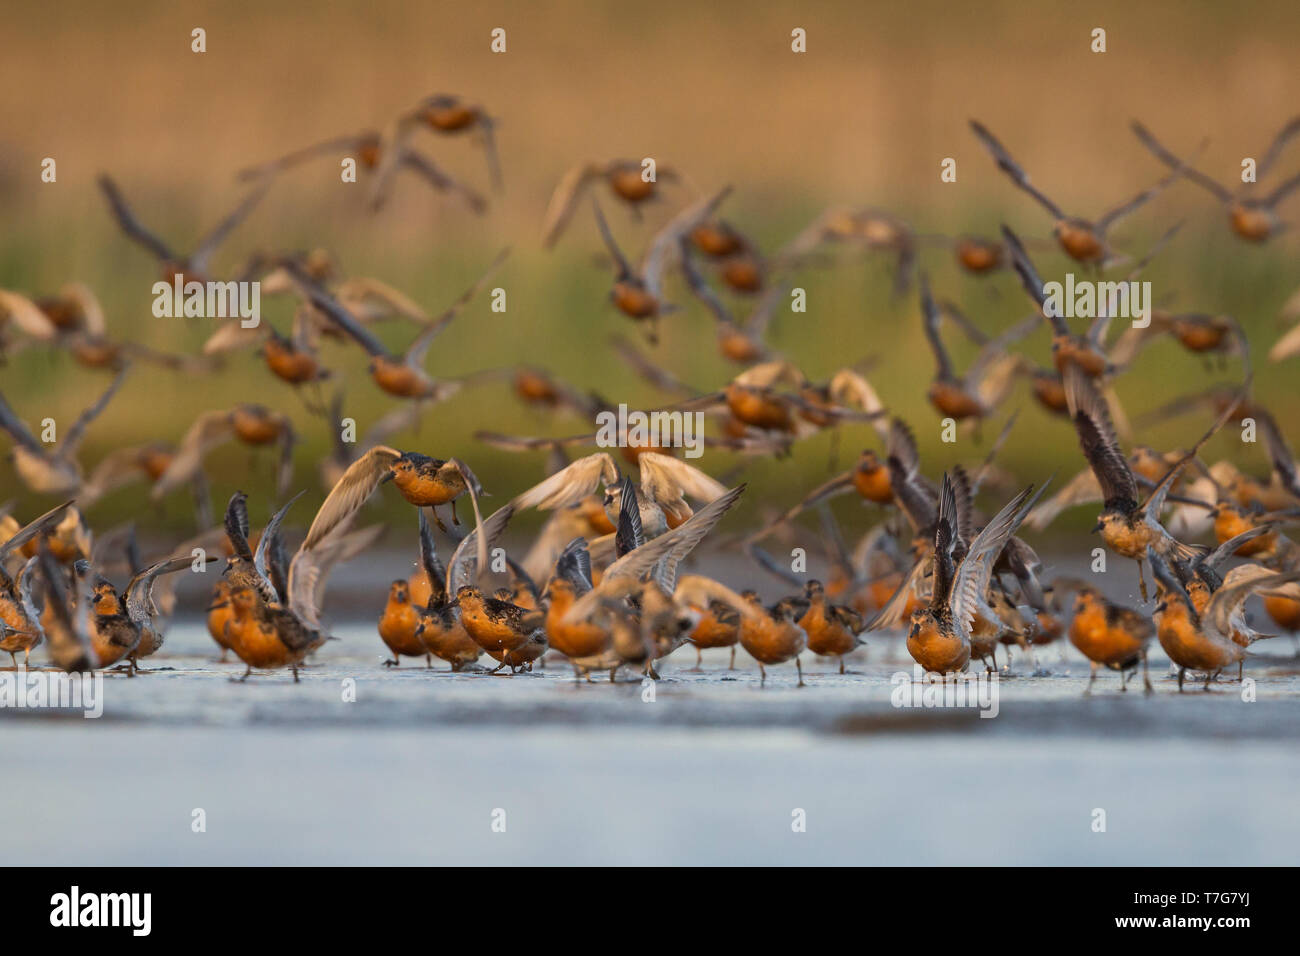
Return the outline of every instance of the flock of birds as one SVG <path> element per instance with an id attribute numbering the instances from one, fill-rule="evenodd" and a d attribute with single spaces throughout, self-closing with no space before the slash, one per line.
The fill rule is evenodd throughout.
<path id="1" fill-rule="evenodd" d="M 13 473 L 33 494 L 70 499 L 27 524 L 0 512 L 0 650 L 24 657 L 43 643 L 53 666 L 71 672 L 118 666 L 133 676 L 161 646 L 175 603 L 176 573 L 225 558 L 206 612 L 209 634 L 248 669 L 298 668 L 330 638 L 321 610 L 331 570 L 372 548 L 383 527 L 353 527 L 365 503 L 388 482 L 417 513 L 419 559 L 411 576 L 392 582 L 377 628 L 394 667 L 405 657 L 470 669 L 485 654 L 513 674 L 560 654 L 580 678 L 623 670 L 656 676 L 660 660 L 688 643 L 698 649 L 743 647 L 761 669 L 793 661 L 803 685 L 802 653 L 844 662 L 871 631 L 906 631 L 906 649 L 924 670 L 947 678 L 1018 646 L 1034 661 L 1034 649 L 1067 639 L 1093 666 L 1121 672 L 1121 690 L 1146 657 L 1154 637 L 1183 676 L 1237 672 L 1259 638 L 1244 605 L 1255 594 L 1279 630 L 1300 630 L 1300 551 L 1283 530 L 1300 512 L 1298 466 L 1273 415 L 1252 398 L 1249 342 L 1230 315 L 1155 310 L 1149 327 L 1111 334 L 1106 310 L 1081 335 L 1053 310 L 1026 243 L 1005 226 L 997 238 L 924 236 L 880 209 L 829 208 L 779 250 L 767 253 L 718 213 L 730 190 L 701 195 L 674 168 L 621 160 L 579 164 L 563 177 L 545 214 L 542 245 L 553 247 L 587 199 L 614 273 L 610 301 L 655 343 L 659 323 L 682 307 L 669 301 L 664 280 L 675 273 L 712 316 L 720 353 L 741 370 L 719 389 L 701 394 L 622 337 L 616 353 L 666 397 L 661 412 L 704 412 L 714 424 L 704 443 L 744 456 L 788 456 L 806 436 L 866 422 L 881 444 L 761 528 L 729 540 L 790 590 L 775 605 L 682 565 L 744 493 L 629 431 L 618 448 L 569 460 L 568 449 L 597 443 L 595 432 L 547 439 L 478 432 L 491 447 L 546 453 L 547 477 L 484 516 L 482 484 L 462 458 L 438 458 L 386 444 L 459 389 L 504 379 L 528 406 L 589 420 L 609 403 L 535 365 L 437 378 L 424 365 L 432 341 L 486 287 L 504 252 L 463 295 L 437 316 L 385 282 L 346 275 L 328 251 L 253 255 L 234 277 L 296 301 L 291 330 L 224 322 L 197 355 L 173 355 L 112 337 L 93 291 L 76 282 L 49 296 L 0 289 L 0 355 L 40 346 L 67 350 L 81 366 L 114 372 L 112 384 L 54 444 L 40 440 L 0 394 L 0 428 L 10 436 Z M 1015 382 L 1026 378 L 1039 405 L 1074 425 L 1087 467 L 1048 497 L 1032 486 L 1016 492 L 995 457 L 1015 426 L 1011 415 L 983 461 L 927 476 L 910 427 L 881 401 L 860 363 L 815 382 L 766 343 L 766 332 L 796 273 L 846 245 L 889 255 L 898 293 L 915 288 L 936 371 L 926 396 L 940 415 L 973 430 L 997 413 Z M 254 533 L 244 492 L 230 498 L 222 525 L 213 526 L 204 461 L 226 442 L 279 449 L 275 500 L 287 494 L 298 436 L 289 414 L 248 402 L 204 412 L 178 441 L 115 449 L 87 473 L 77 455 L 82 439 L 137 361 L 197 373 L 215 370 L 226 352 L 258 348 L 270 373 L 295 389 L 338 439 L 319 467 L 326 495 L 292 556 L 282 526 L 300 491 Z M 491 183 L 500 185 L 492 116 L 456 96 L 432 96 L 384 128 L 329 139 L 239 174 L 253 186 L 238 207 L 187 255 L 144 227 L 113 180 L 99 183 L 121 232 L 156 257 L 166 280 L 207 281 L 212 256 L 278 178 L 318 156 L 351 157 L 369 178 L 370 204 L 381 206 L 402 171 L 483 215 L 490 201 L 431 161 L 416 142 L 421 130 L 475 136 L 487 153 Z M 1135 123 L 1134 134 L 1167 170 L 1152 186 L 1093 220 L 1067 214 L 1045 195 L 983 124 L 970 127 L 1003 172 L 1052 216 L 1055 243 L 1093 276 L 1121 266 L 1132 280 L 1178 231 L 1177 226 L 1137 260 L 1111 246 L 1110 230 L 1163 190 L 1186 181 L 1215 195 L 1241 239 L 1261 244 L 1284 230 L 1276 209 L 1300 184 L 1300 172 L 1271 189 L 1226 190 Z M 1163 452 L 1134 443 L 1114 387 L 1140 350 L 1163 341 L 1220 364 L 1240 359 L 1242 383 L 1177 399 L 1160 416 L 1205 409 L 1215 420 L 1191 449 Z M 1101 502 L 1096 531 L 1109 552 L 1135 561 L 1145 602 L 1149 565 L 1157 599 L 1150 613 L 1114 603 L 1086 580 L 1047 576 L 1023 529 L 1042 530 L 1061 510 Z M 1026 320 L 994 336 L 932 293 L 917 252 L 946 244 L 968 274 L 1014 270 L 1032 308 Z M 84 516 L 104 495 L 143 481 L 155 502 L 182 489 L 194 498 L 198 534 L 155 561 L 143 560 L 132 527 L 93 536 Z M 399 403 L 356 442 L 340 436 L 341 393 L 326 400 L 325 340 L 363 348 L 373 384 Z M 622 205 L 634 216 L 666 194 L 694 193 L 651 238 L 635 266 L 617 245 L 600 202 Z M 790 543 L 792 521 L 807 510 L 819 513 L 830 570 L 823 584 L 775 559 L 766 538 Z M 1201 450 L 1221 427 L 1252 418 L 1268 452 L 1265 476 L 1202 460 Z M 826 502 L 845 493 L 879 509 L 881 518 L 850 548 Z M 528 549 L 512 556 L 501 544 L 511 518 L 532 508 L 549 516 Z M 1012 347 L 1045 322 L 1051 327 L 1051 365 L 1039 366 Z M 943 339 L 948 322 L 980 347 L 975 361 L 959 375 Z M 378 339 L 371 326 L 392 318 L 412 323 L 414 336 L 400 355 Z M 1300 129 L 1300 117 L 1280 131 L 1256 169 L 1264 180 Z M 1273 346 L 1274 361 L 1300 353 L 1300 325 Z M 986 486 L 1008 501 L 990 517 L 974 504 Z M 440 560 L 434 526 L 451 542 L 450 560 Z M 455 505 L 466 497 L 474 520 L 462 526 Z"/>

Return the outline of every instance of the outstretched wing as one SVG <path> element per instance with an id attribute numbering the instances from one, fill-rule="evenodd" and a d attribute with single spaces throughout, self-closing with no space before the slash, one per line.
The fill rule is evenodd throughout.
<path id="1" fill-rule="evenodd" d="M 204 272 L 208 261 L 220 245 L 229 235 L 252 211 L 260 202 L 272 184 L 269 177 L 255 185 L 235 208 L 206 235 L 202 238 L 190 257 L 190 263 L 197 272 Z"/>
<path id="2" fill-rule="evenodd" d="M 428 603 L 429 607 L 440 606 L 448 601 L 446 570 L 438 557 L 432 531 L 427 520 L 424 508 L 417 508 L 418 520 L 421 566 L 431 586 L 431 595 Z"/>
<path id="3" fill-rule="evenodd" d="M 385 530 L 381 524 L 349 532 L 340 527 L 335 527 L 328 536 L 318 541 L 310 548 L 299 548 L 290 565 L 287 585 L 289 609 L 295 617 L 313 631 L 321 631 L 320 612 L 329 575 L 337 564 L 350 560 L 371 546 Z"/>
<path id="4" fill-rule="evenodd" d="M 193 560 L 189 554 L 156 563 L 133 577 L 127 587 L 124 597 L 124 602 L 128 616 L 138 626 L 153 626 L 159 612 L 153 598 L 154 582 L 158 576 L 172 573 L 191 567 Z M 208 555 L 204 563 L 218 560 L 215 555 Z"/>
<path id="5" fill-rule="evenodd" d="M 60 458 L 68 459 L 74 456 L 90 423 L 101 414 L 120 388 L 130 368 L 123 368 L 97 400 L 82 413 L 65 433 L 63 440 L 59 443 L 57 453 Z"/>
<path id="6" fill-rule="evenodd" d="M 1190 159 L 1180 160 L 1170 173 L 1156 183 L 1125 202 L 1104 213 L 1094 224 L 1103 233 L 1117 221 L 1135 211 L 1163 191 L 1180 177 L 1189 164 L 1195 160 L 1208 144 L 1208 141 L 1203 141 Z"/>
<path id="7" fill-rule="evenodd" d="M 645 495 L 671 515 L 684 520 L 690 515 L 690 509 L 685 502 L 684 496 L 699 502 L 709 502 L 726 493 L 726 487 L 697 468 L 679 459 L 658 453 L 646 452 L 638 457 L 637 464 L 640 474 L 640 486 Z"/>
<path id="8" fill-rule="evenodd" d="M 592 204 L 599 231 L 608 252 L 615 263 L 618 280 L 629 278 L 633 273 L 630 265 L 618 246 L 607 223 L 597 200 L 593 197 Z"/>
<path id="9" fill-rule="evenodd" d="M 1070 335 L 1070 330 L 1063 316 L 1056 314 L 1057 310 L 1047 308 L 1048 299 L 1044 289 L 1044 283 L 1018 235 L 1004 224 L 1001 228 L 1001 234 L 1012 259 L 1012 265 L 1024 289 L 1037 306 L 1041 314 L 1049 320 L 1056 335 Z"/>
<path id="10" fill-rule="evenodd" d="M 595 163 L 583 163 L 570 168 L 563 176 L 550 198 L 544 218 L 542 232 L 542 243 L 544 248 L 552 248 L 571 219 L 581 193 L 591 180 L 601 174 L 601 167 Z"/>
<path id="11" fill-rule="evenodd" d="M 229 439 L 235 434 L 229 411 L 216 410 L 203 413 L 194 422 L 183 438 L 177 452 L 162 475 L 156 481 L 151 491 L 151 498 L 157 501 L 174 489 L 191 481 L 200 471 L 204 457 L 212 450 Z"/>
<path id="12" fill-rule="evenodd" d="M 0 545 L 0 562 L 4 561 L 7 557 L 21 547 L 57 524 L 62 520 L 67 509 L 74 503 L 69 500 L 45 513 L 21 528 Z"/>
<path id="13" fill-rule="evenodd" d="M 1146 521 L 1158 524 L 1159 514 L 1172 487 L 1185 466 L 1195 459 L 1200 450 L 1234 415 L 1238 407 L 1249 393 L 1250 381 L 1249 375 L 1236 400 L 1230 402 L 1211 426 L 1188 452 L 1172 466 L 1161 481 L 1151 493 L 1143 507 Z"/>
<path id="14" fill-rule="evenodd" d="M 42 310 L 28 298 L 16 292 L 0 289 L 0 317 L 6 316 L 21 330 L 27 335 L 40 341 L 49 341 L 57 337 L 58 330 Z"/>
<path id="15" fill-rule="evenodd" d="M 1182 161 L 1159 142 L 1144 125 L 1135 120 L 1131 124 L 1131 129 L 1143 145 L 1168 167 L 1176 169 L 1182 165 Z M 1222 202 L 1231 202 L 1233 198 L 1231 192 L 1204 174 L 1194 169 L 1184 167 L 1180 171 L 1184 177 L 1206 189 L 1216 196 Z"/>
<path id="16" fill-rule="evenodd" d="M 1044 529 L 1064 510 L 1080 505 L 1103 501 L 1102 489 L 1094 471 L 1090 467 L 1080 472 L 1058 492 L 1034 509 L 1025 522 L 1029 528 L 1040 531 Z"/>
<path id="17" fill-rule="evenodd" d="M 1043 206 L 1058 220 L 1066 217 L 1058 206 L 1031 184 L 1029 177 L 1020 166 L 1016 163 L 998 140 L 979 122 L 971 119 L 970 127 L 993 157 L 999 167 L 1015 182 L 1017 186 L 1030 195 Z"/>
<path id="18" fill-rule="evenodd" d="M 619 519 L 615 536 L 615 547 L 616 557 L 621 557 L 643 545 L 645 541 L 640 514 L 640 505 L 635 485 L 628 476 L 624 476 L 620 484 L 621 497 Z"/>
<path id="19" fill-rule="evenodd" d="M 106 175 L 101 175 L 98 180 L 99 187 L 108 200 L 112 214 L 121 230 L 133 241 L 149 250 L 157 259 L 164 261 L 176 261 L 176 257 L 170 248 L 156 235 L 147 229 L 137 220 L 114 181 Z"/>
<path id="20" fill-rule="evenodd" d="M 569 542 L 556 560 L 555 575 L 567 581 L 573 586 L 576 597 L 581 597 L 593 589 L 593 580 L 591 558 L 586 539 L 580 536 Z"/>
<path id="21" fill-rule="evenodd" d="M 280 264 L 302 295 L 306 297 L 319 312 L 357 342 L 369 355 L 392 358 L 390 351 L 353 315 L 311 277 L 306 272 L 299 263 L 292 259 L 285 259 Z"/>
<path id="22" fill-rule="evenodd" d="M 599 604 L 603 595 L 631 581 L 637 581 L 650 572 L 655 572 L 655 580 L 667 594 L 675 590 L 677 564 L 695 548 L 743 493 L 746 486 L 742 484 L 704 507 L 684 523 L 614 561 L 605 571 L 599 586 L 574 604 L 565 617 L 566 621 L 581 620 L 590 616 Z"/>
<path id="23" fill-rule="evenodd" d="M 478 561 L 478 552 L 492 547 L 504 531 L 516 510 L 514 503 L 508 503 L 480 523 L 461 540 L 448 565 L 447 578 L 447 588 L 449 599 L 454 599 L 460 587 L 474 583 L 482 568 Z"/>
<path id="24" fill-rule="evenodd" d="M 1276 135 L 1257 166 L 1256 173 L 1257 180 L 1263 178 L 1291 139 L 1300 132 L 1300 115 L 1291 119 Z"/>
<path id="25" fill-rule="evenodd" d="M 933 565 L 933 558 L 927 557 L 915 563 L 891 597 L 869 622 L 866 627 L 867 631 L 895 628 L 903 622 L 906 609 L 912 598 L 920 595 L 920 588 L 925 576 Z"/>
<path id="26" fill-rule="evenodd" d="M 227 537 L 236 555 L 247 562 L 253 562 L 253 553 L 247 540 L 250 532 L 250 524 L 247 509 L 247 494 L 238 490 L 230 499 L 225 513 L 224 522 Z"/>
<path id="27" fill-rule="evenodd" d="M 10 407 L 2 394 L 0 394 L 0 430 L 7 432 L 15 443 L 42 457 L 46 455 L 46 449 L 30 430 L 25 423 Z"/>
<path id="28" fill-rule="evenodd" d="M 949 381 L 955 377 L 951 360 L 943 344 L 941 336 L 941 314 L 931 293 L 927 274 L 923 272 L 920 277 L 920 301 L 925 334 L 935 358 L 939 377 Z"/>
<path id="29" fill-rule="evenodd" d="M 641 278 L 650 294 L 656 298 L 661 296 L 663 278 L 668 264 L 679 249 L 679 240 L 714 213 L 717 207 L 732 191 L 729 185 L 712 196 L 697 201 L 675 216 L 657 232 L 652 239 L 642 263 Z"/>
<path id="30" fill-rule="evenodd" d="M 1018 495 L 1001 510 L 975 538 L 966 557 L 958 568 L 949 604 L 954 622 L 968 635 L 977 611 L 987 607 L 985 598 L 995 561 L 1025 516 L 1046 488 L 1046 484 L 1035 495 L 1032 484 Z"/>
<path id="31" fill-rule="evenodd" d="M 262 530 L 253 559 L 256 571 L 282 604 L 288 596 L 279 593 L 272 578 L 268 562 L 268 555 L 274 555 L 277 548 L 281 547 L 280 538 L 280 529 L 283 518 L 290 508 L 305 492 L 299 492 L 277 511 Z"/>
<path id="32" fill-rule="evenodd" d="M 422 366 L 428 349 L 433 341 L 485 286 L 491 277 L 510 254 L 508 247 L 499 252 L 483 274 L 441 314 L 429 323 L 424 332 L 414 340 L 404 356 L 404 362 L 417 368 Z"/>
<path id="33" fill-rule="evenodd" d="M 1220 635 L 1227 636 L 1231 634 L 1233 627 L 1232 619 L 1240 610 L 1242 604 L 1255 591 L 1273 589 L 1300 579 L 1300 569 L 1278 574 L 1259 565 L 1243 564 L 1233 569 L 1226 577 L 1222 586 L 1213 594 L 1202 618 L 1212 624 Z"/>
<path id="34" fill-rule="evenodd" d="M 1265 205 L 1270 208 L 1275 206 L 1300 186 L 1300 173 L 1297 173 L 1285 181 L 1268 194 L 1265 200 Z"/>
<path id="35" fill-rule="evenodd" d="M 1084 372 L 1074 363 L 1069 363 L 1063 375 L 1069 412 L 1074 422 L 1082 451 L 1101 487 L 1105 509 L 1130 512 L 1138 504 L 1138 491 L 1135 478 L 1120 448 L 1106 404 Z"/>
<path id="36" fill-rule="evenodd" d="M 367 146 L 379 146 L 379 134 L 371 129 L 360 133 L 331 138 L 291 152 L 273 160 L 241 170 L 237 173 L 237 178 L 242 181 L 258 179 L 283 171 L 320 155 L 350 151 L 357 151 Z"/>
<path id="37" fill-rule="evenodd" d="M 375 490 L 391 473 L 393 465 L 402 454 L 395 449 L 381 445 L 367 452 L 350 465 L 321 504 L 299 551 L 314 547 L 339 527 L 349 524 L 357 512 Z"/>
<path id="38" fill-rule="evenodd" d="M 411 170 L 425 180 L 437 191 L 450 193 L 459 198 L 477 215 L 483 215 L 487 208 L 487 200 L 480 193 L 451 176 L 426 157 L 412 150 L 404 149 L 401 153 L 401 163 L 403 167 Z"/>
<path id="39" fill-rule="evenodd" d="M 576 504 L 602 486 L 611 487 L 619 481 L 618 469 L 610 455 L 604 452 L 598 452 L 575 461 L 565 468 L 517 496 L 512 502 L 516 509 L 536 508 L 540 510 L 551 510 Z"/>

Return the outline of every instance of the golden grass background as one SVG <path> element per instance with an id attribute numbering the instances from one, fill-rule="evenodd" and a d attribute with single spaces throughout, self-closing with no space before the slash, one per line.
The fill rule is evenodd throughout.
<path id="1" fill-rule="evenodd" d="M 1163 174 L 1126 128 L 1136 116 L 1178 151 L 1213 137 L 1200 168 L 1229 185 L 1300 105 L 1300 7 L 1293 3 L 877 3 L 667 3 L 66 3 L 32 6 L 5 3 L 0 118 L 0 287 L 45 294 L 75 277 L 101 295 L 113 334 L 168 348 L 196 350 L 209 329 L 150 315 L 154 263 L 115 231 L 93 180 L 112 173 L 145 222 L 183 249 L 239 199 L 236 169 L 330 135 L 379 126 L 429 92 L 460 92 L 496 115 L 507 189 L 482 220 L 408 179 L 378 216 L 364 206 L 365 185 L 339 184 L 337 160 L 323 159 L 284 178 L 217 257 L 230 270 L 254 249 L 332 248 L 350 273 L 387 280 L 435 311 L 461 291 L 502 244 L 516 249 L 498 282 L 508 290 L 509 312 L 493 315 L 482 299 L 438 341 L 427 367 L 445 376 L 527 360 L 613 399 L 645 407 L 657 401 L 603 346 L 608 334 L 634 330 L 607 302 L 608 278 L 590 216 L 580 214 L 555 252 L 542 252 L 537 235 L 549 192 L 565 169 L 580 159 L 651 156 L 682 168 L 704 189 L 736 185 L 724 213 L 771 252 L 832 201 L 885 207 L 924 232 L 994 231 L 1002 220 L 1028 236 L 1047 237 L 1050 219 L 998 172 L 965 125 L 974 116 L 989 124 L 1047 193 L 1068 210 L 1094 216 Z M 1115 245 L 1138 254 L 1173 220 L 1187 219 L 1182 233 L 1145 275 L 1181 309 L 1232 312 L 1245 324 L 1255 350 L 1258 396 L 1273 405 L 1296 443 L 1294 366 L 1266 366 L 1280 305 L 1300 280 L 1295 236 L 1253 248 L 1235 239 L 1209 194 L 1182 182 L 1115 229 Z M 930 469 L 983 456 L 983 447 L 942 445 L 922 388 L 933 372 L 914 298 L 890 301 L 885 259 L 845 255 L 837 269 L 808 269 L 797 282 L 808 290 L 809 313 L 777 316 L 771 340 L 816 379 L 871 352 L 887 357 L 871 376 L 886 402 L 916 426 Z M 112 443 L 178 437 L 199 411 L 251 399 L 290 411 L 307 443 L 299 452 L 299 483 L 316 488 L 312 457 L 327 446 L 326 428 L 254 358 L 237 355 L 220 374 L 200 380 L 140 367 L 90 433 L 82 459 L 93 464 Z M 468 459 L 496 494 L 510 494 L 541 476 L 540 459 L 510 457 L 473 444 L 474 428 L 569 435 L 586 427 L 580 420 L 550 421 L 519 408 L 504 386 L 487 386 L 437 407 L 404 446 Z M 24 418 L 69 420 L 109 379 L 80 369 L 67 357 L 29 349 L 0 371 L 0 389 Z M 1029 479 L 1083 466 L 1069 425 L 1040 412 L 1022 387 L 1006 408 L 1024 408 L 1003 462 Z M 657 357 L 696 386 L 714 388 L 735 371 L 715 355 L 710 319 L 673 280 L 669 293 L 688 308 L 667 320 Z M 922 255 L 935 287 L 988 328 L 1002 328 L 1026 312 L 1013 276 L 972 279 L 936 249 Z M 1200 362 L 1163 342 L 1118 384 L 1131 415 L 1203 380 Z M 754 461 L 745 475 L 771 504 L 785 504 L 825 476 L 827 438 L 810 441 L 792 461 Z M 347 410 L 364 428 L 392 404 L 365 378 L 361 352 L 326 345 L 326 361 L 348 384 Z M 210 457 L 218 503 L 235 485 L 269 496 L 270 461 L 250 476 L 247 453 L 231 445 Z M 486 191 L 483 157 L 467 140 L 422 134 L 421 145 L 442 165 Z M 673 191 L 640 225 L 615 209 L 610 221 L 631 255 L 684 197 Z M 1156 445 L 1187 443 L 1204 428 L 1205 415 L 1138 436 Z M 140 488 L 105 499 L 91 518 L 139 513 Z M 1046 278 L 1060 278 L 1069 263 L 1055 251 L 1035 255 Z M 876 439 L 869 428 L 849 428 L 841 461 Z M 25 497 L 8 464 L 0 464 L 0 500 Z M 1220 439 L 1215 448 L 1259 469 L 1264 458 Z M 189 511 L 179 495 L 160 519 L 181 528 Z M 1300 167 L 1300 143 L 1278 165 L 1275 182 Z M 508 30 L 508 53 L 489 53 L 489 30 Z M 790 53 L 790 29 L 808 30 L 808 54 Z M 957 158 L 958 183 L 940 183 L 939 161 Z M 58 160 L 58 184 L 40 183 L 40 160 Z M 1094 26 L 1108 30 L 1108 53 L 1088 51 Z M 206 28 L 208 52 L 190 53 L 190 29 Z M 380 335 L 400 345 L 410 330 L 394 322 Z M 1041 359 L 1048 339 L 1040 330 L 1025 347 Z M 725 472 L 731 459 L 708 455 L 706 469 Z M 971 354 L 952 337 L 960 368 Z M 266 311 L 282 328 L 288 309 Z M 1282 212 L 1300 218 L 1295 196 Z"/>

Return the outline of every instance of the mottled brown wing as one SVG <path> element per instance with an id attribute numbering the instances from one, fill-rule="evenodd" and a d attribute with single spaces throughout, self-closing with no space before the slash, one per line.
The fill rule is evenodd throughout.
<path id="1" fill-rule="evenodd" d="M 395 449 L 380 445 L 365 453 L 346 470 L 319 508 L 300 550 L 313 548 L 338 527 L 349 524 L 356 513 L 389 473 L 401 453 Z"/>
<path id="2" fill-rule="evenodd" d="M 1101 487 L 1105 509 L 1130 512 L 1138 504 L 1138 491 L 1135 478 L 1121 450 L 1105 403 L 1093 384 L 1076 364 L 1069 363 L 1063 376 L 1069 410 L 1075 425 L 1081 448 Z"/>

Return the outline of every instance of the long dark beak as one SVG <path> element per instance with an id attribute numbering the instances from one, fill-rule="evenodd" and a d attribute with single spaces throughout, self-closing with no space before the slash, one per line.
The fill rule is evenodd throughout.
<path id="1" fill-rule="evenodd" d="M 1095 534 L 1100 532 L 1103 528 L 1103 523 L 1099 520 L 1096 524 L 1091 530 L 1091 533 Z"/>
<path id="2" fill-rule="evenodd" d="M 381 484 L 386 483 L 394 479 L 396 474 L 395 470 L 390 470 L 381 478 L 380 482 Z"/>
<path id="3" fill-rule="evenodd" d="M 210 612 L 214 610 L 225 608 L 231 605 L 229 601 L 222 601 L 216 603 L 210 604 L 206 610 Z"/>

